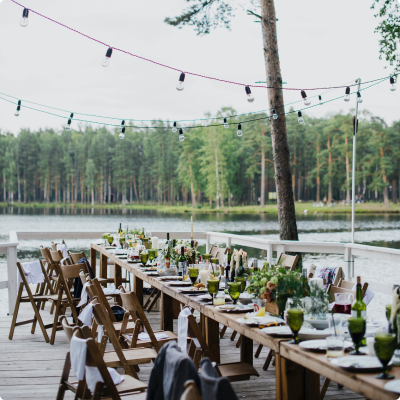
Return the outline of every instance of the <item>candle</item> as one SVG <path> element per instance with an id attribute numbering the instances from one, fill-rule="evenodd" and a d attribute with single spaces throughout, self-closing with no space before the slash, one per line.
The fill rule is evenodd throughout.
<path id="1" fill-rule="evenodd" d="M 191 216 L 191 239 L 193 239 L 193 216 Z"/>
<path id="2" fill-rule="evenodd" d="M 200 272 L 200 279 L 201 283 L 205 284 L 206 286 L 207 284 L 207 280 L 209 276 L 209 274 L 208 269 L 202 269 Z"/>
<path id="3" fill-rule="evenodd" d="M 159 243 L 159 238 L 157 237 L 152 237 L 151 240 L 152 244 L 152 248 L 154 249 L 158 249 Z"/>

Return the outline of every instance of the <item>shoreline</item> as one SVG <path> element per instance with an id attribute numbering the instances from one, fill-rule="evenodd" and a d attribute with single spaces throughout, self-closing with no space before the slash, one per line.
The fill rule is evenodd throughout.
<path id="1" fill-rule="evenodd" d="M 95 204 L 93 207 L 91 204 L 71 203 L 16 203 L 0 203 L 0 208 L 8 208 L 41 209 L 56 209 L 81 210 L 85 209 L 104 210 L 126 210 L 149 211 L 155 211 L 161 213 L 170 213 L 183 214 L 187 213 L 222 214 L 265 214 L 278 215 L 277 204 L 269 204 L 263 207 L 259 206 L 243 206 L 223 207 L 218 210 L 207 206 L 200 206 L 193 208 L 191 206 L 173 205 L 141 204 L 130 204 L 126 205 L 118 204 Z M 329 206 L 321 207 L 313 207 L 313 203 L 301 202 L 295 202 L 296 214 L 310 215 L 317 214 L 351 214 L 351 205 L 346 205 L 338 204 L 333 207 Z M 400 214 L 400 204 L 391 204 L 387 209 L 383 203 L 364 203 L 355 205 L 355 214 Z"/>

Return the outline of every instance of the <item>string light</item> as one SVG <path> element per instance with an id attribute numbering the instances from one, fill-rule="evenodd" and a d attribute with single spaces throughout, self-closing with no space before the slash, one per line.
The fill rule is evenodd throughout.
<path id="1" fill-rule="evenodd" d="M 391 91 L 395 91 L 396 90 L 396 86 L 394 77 L 392 75 L 390 78 L 390 86 L 391 84 L 390 89 Z"/>
<path id="2" fill-rule="evenodd" d="M 17 106 L 16 110 L 14 115 L 17 116 L 21 115 L 20 114 L 21 104 L 21 100 L 19 100 Z"/>
<path id="3" fill-rule="evenodd" d="M 69 131 L 71 130 L 71 126 L 72 120 L 74 116 L 74 113 L 71 113 L 67 123 L 65 127 L 65 130 Z"/>
<path id="4" fill-rule="evenodd" d="M 321 106 L 323 102 L 322 101 L 322 96 L 320 95 L 318 96 L 319 102 L 319 103 Z"/>
<path id="5" fill-rule="evenodd" d="M 254 101 L 254 96 L 252 95 L 251 90 L 249 86 L 247 86 L 246 85 L 245 90 L 247 97 L 247 101 L 250 102 L 250 103 Z"/>
<path id="6" fill-rule="evenodd" d="M 182 91 L 184 88 L 185 73 L 181 72 L 178 83 L 176 87 L 176 88 L 178 91 Z"/>
<path id="7" fill-rule="evenodd" d="M 304 122 L 304 120 L 302 116 L 302 112 L 300 111 L 298 111 L 298 122 L 301 124 L 305 123 Z"/>
<path id="8" fill-rule="evenodd" d="M 120 131 L 122 132 L 123 127 L 124 129 L 125 124 L 125 120 L 122 120 L 121 123 Z"/>
<path id="9" fill-rule="evenodd" d="M 175 122 L 173 123 L 172 132 L 176 133 L 177 131 L 177 123 Z"/>
<path id="10" fill-rule="evenodd" d="M 229 125 L 227 121 L 227 118 L 224 118 L 223 122 L 224 120 L 224 128 L 227 129 L 229 128 Z"/>
<path id="11" fill-rule="evenodd" d="M 241 123 L 239 123 L 237 129 L 238 129 L 237 132 L 237 136 L 240 137 L 244 134 L 243 133 Z"/>
<path id="12" fill-rule="evenodd" d="M 358 103 L 362 103 L 363 101 L 363 100 L 359 91 L 357 93 L 357 101 Z"/>
<path id="13" fill-rule="evenodd" d="M 119 139 L 122 139 L 120 140 L 124 139 L 125 135 L 125 126 L 123 126 L 119 135 Z"/>
<path id="14" fill-rule="evenodd" d="M 25 8 L 24 9 L 22 15 L 22 17 L 20 21 L 20 25 L 23 27 L 24 27 L 28 26 L 29 22 L 28 18 L 29 14 L 29 9 Z"/>
<path id="15" fill-rule="evenodd" d="M 179 130 L 179 141 L 181 141 L 181 142 L 185 140 L 184 133 L 183 135 L 183 130 L 181 127 Z"/>
<path id="16" fill-rule="evenodd" d="M 113 50 L 110 46 L 107 51 L 105 56 L 102 61 L 101 64 L 103 67 L 108 67 L 110 63 L 110 60 Z"/>
<path id="17" fill-rule="evenodd" d="M 273 109 L 272 111 L 273 115 L 273 119 L 276 119 L 274 120 L 278 119 L 278 116 L 276 112 L 276 109 Z"/>
<path id="18" fill-rule="evenodd" d="M 350 100 L 350 87 L 346 87 L 344 100 L 345 102 L 349 102 Z"/>
<path id="19" fill-rule="evenodd" d="M 311 100 L 307 97 L 306 92 L 303 90 L 301 90 L 301 95 L 304 101 L 304 105 L 309 106 L 311 104 Z"/>

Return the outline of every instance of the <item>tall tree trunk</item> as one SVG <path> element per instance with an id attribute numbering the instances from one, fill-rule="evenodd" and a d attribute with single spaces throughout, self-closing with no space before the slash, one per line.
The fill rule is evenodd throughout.
<path id="1" fill-rule="evenodd" d="M 28 195 L 27 197 L 26 183 L 26 179 L 24 176 L 24 182 L 23 197 L 23 202 L 26 203 L 27 201 L 27 199 Z"/>
<path id="2" fill-rule="evenodd" d="M 296 168 L 297 163 L 296 152 L 296 134 L 294 137 L 294 143 L 293 168 L 292 182 L 293 194 L 293 198 L 294 202 L 296 200 L 295 195 L 295 186 Z"/>
<path id="3" fill-rule="evenodd" d="M 264 142 L 264 132 L 262 129 L 262 133 L 261 152 L 261 200 L 260 204 L 262 208 L 263 207 L 265 206 L 265 161 Z"/>
<path id="4" fill-rule="evenodd" d="M 392 200 L 393 204 L 397 204 L 397 192 L 396 183 L 396 179 L 393 179 L 392 182 Z"/>
<path id="5" fill-rule="evenodd" d="M 4 202 L 7 202 L 6 189 L 6 174 L 4 170 L 3 175 L 3 185 L 4 183 L 3 190 L 3 196 Z"/>
<path id="6" fill-rule="evenodd" d="M 18 170 L 17 172 L 17 176 L 18 192 L 18 201 L 20 204 L 21 200 L 21 191 L 20 178 Z"/>
<path id="7" fill-rule="evenodd" d="M 111 174 L 109 171 L 108 178 L 108 203 L 111 204 L 111 198 L 112 194 L 111 185 Z"/>
<path id="8" fill-rule="evenodd" d="M 223 192 L 224 194 L 223 181 L 223 166 L 221 163 L 221 193 L 220 195 L 221 207 L 224 208 L 224 196 Z"/>
<path id="9" fill-rule="evenodd" d="M 274 9 L 274 0 L 261 0 L 262 29 L 263 37 L 263 44 L 267 79 L 269 103 L 269 108 L 278 110 L 279 119 L 271 119 L 271 132 L 273 153 L 274 157 L 275 179 L 277 191 L 278 218 L 280 226 L 280 240 L 298 240 L 298 236 L 296 220 L 295 207 L 293 197 L 293 191 L 291 183 L 290 155 L 287 137 L 286 120 L 284 113 L 282 86 L 282 80 L 280 68 L 277 40 L 275 7 Z"/>
<path id="10" fill-rule="evenodd" d="M 316 200 L 318 204 L 320 201 L 320 176 L 319 172 L 320 166 L 319 158 L 320 148 L 319 139 L 319 135 L 317 135 L 317 187 Z"/>

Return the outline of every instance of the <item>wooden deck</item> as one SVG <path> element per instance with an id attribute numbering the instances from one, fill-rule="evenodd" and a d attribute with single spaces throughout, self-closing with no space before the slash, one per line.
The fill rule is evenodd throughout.
<path id="1" fill-rule="evenodd" d="M 0 399 L 5 400 L 28 399 L 55 399 L 63 365 L 69 346 L 63 331 L 58 331 L 54 347 L 46 343 L 39 328 L 33 336 L 30 332 L 31 325 L 17 326 L 12 342 L 8 338 L 11 321 L 11 316 L 0 316 Z M 262 369 L 268 349 L 263 348 L 260 357 L 254 360 L 254 365 L 260 374 L 259 378 L 253 378 L 248 381 L 237 382 L 232 384 L 239 398 L 244 397 L 250 400 L 275 399 L 275 370 L 271 364 L 267 372 Z M 232 332 L 229 328 L 221 342 L 221 362 L 239 361 L 239 349 L 235 346 L 238 335 L 235 341 L 229 340 Z M 336 384 L 332 382 L 324 399 L 331 400 L 363 399 L 363 397 L 345 389 L 338 389 Z M 30 303 L 20 305 L 21 307 L 18 320 L 30 319 L 34 316 Z M 140 366 L 139 378 L 146 383 L 149 378 L 152 364 Z M 160 323 L 160 313 L 152 312 L 148 314 L 150 322 L 154 328 L 159 329 Z M 45 323 L 52 323 L 52 317 L 49 313 L 49 304 L 41 314 Z M 67 392 L 65 399 L 73 399 L 72 394 Z M 257 347 L 256 342 L 254 346 L 254 353 Z M 176 321 L 174 331 L 177 332 Z"/>

